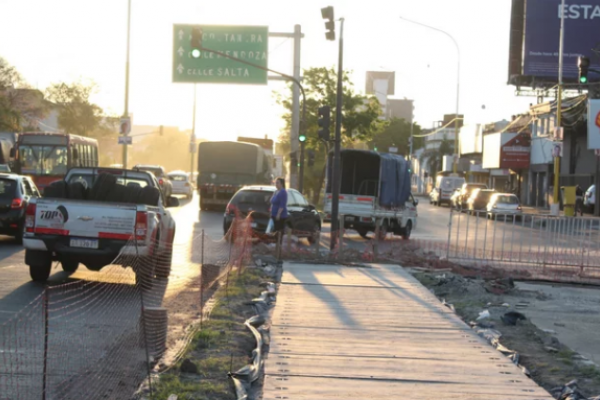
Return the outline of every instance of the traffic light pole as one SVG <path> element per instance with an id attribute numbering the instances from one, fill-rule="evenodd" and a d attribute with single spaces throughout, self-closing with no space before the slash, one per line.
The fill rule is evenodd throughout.
<path id="1" fill-rule="evenodd" d="M 344 18 L 340 18 L 339 50 L 337 86 L 336 115 L 336 121 L 334 145 L 334 164 L 332 182 L 331 228 L 330 250 L 334 249 L 339 240 L 336 236 L 340 231 L 339 220 L 339 201 L 340 191 L 341 169 L 341 137 L 343 94 L 343 34 Z"/>
<path id="2" fill-rule="evenodd" d="M 303 141 L 301 142 L 300 143 L 300 157 L 299 164 L 300 162 L 299 175 L 299 193 L 303 193 L 304 180 L 305 160 L 305 142 Z"/>
<path id="3" fill-rule="evenodd" d="M 129 116 L 128 106 L 129 100 L 129 82 L 130 60 L 130 37 L 131 15 L 131 0 L 128 1 L 127 38 L 126 63 L 125 91 L 124 118 Z M 122 160 L 123 168 L 126 169 L 127 167 L 128 151 L 128 146 L 126 142 L 123 144 L 122 155 Z"/>
<path id="4" fill-rule="evenodd" d="M 190 150 L 189 148 L 190 154 L 190 179 L 194 180 L 193 179 L 194 169 L 194 157 L 195 147 L 194 149 L 196 138 L 195 132 L 196 122 L 196 109 L 197 97 L 196 93 L 197 89 L 197 84 L 194 84 L 194 88 L 193 111 L 193 115 L 192 130 L 190 138 Z"/>
<path id="5" fill-rule="evenodd" d="M 557 112 L 556 125 L 557 129 L 562 129 L 562 97 L 563 75 L 563 70 L 564 38 L 565 0 L 561 0 L 560 24 L 559 47 L 559 66 L 557 98 Z M 554 158 L 554 178 L 553 203 L 551 207 L 552 214 L 557 215 L 559 214 L 559 206 L 560 162 L 560 156 L 556 155 Z"/>
<path id="6" fill-rule="evenodd" d="M 300 90 L 302 97 L 302 103 L 301 118 L 299 124 L 300 135 L 306 136 L 306 98 L 304 89 L 298 78 L 275 70 L 240 59 L 219 51 L 206 48 L 199 46 L 200 50 L 209 52 L 234 61 L 257 68 L 264 71 L 271 72 L 293 82 Z M 301 177 L 299 185 L 303 185 L 303 153 L 301 155 Z"/>

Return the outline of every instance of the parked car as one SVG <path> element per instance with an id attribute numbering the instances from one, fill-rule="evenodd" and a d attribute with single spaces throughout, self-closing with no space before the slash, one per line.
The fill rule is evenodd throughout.
<path id="1" fill-rule="evenodd" d="M 585 193 L 584 198 L 584 205 L 588 210 L 593 211 L 595 204 L 595 185 L 591 185 L 587 190 Z"/>
<path id="2" fill-rule="evenodd" d="M 10 166 L 7 164 L 0 164 L 0 173 L 10 173 L 12 172 Z"/>
<path id="3" fill-rule="evenodd" d="M 31 199 L 41 197 L 40 193 L 34 182 L 29 177 L 12 174 L 8 174 L 0 173 L 0 234 L 14 236 L 18 243 L 22 243 L 25 226 L 25 211 Z"/>
<path id="4" fill-rule="evenodd" d="M 268 225 L 270 217 L 270 201 L 276 190 L 275 186 L 249 186 L 243 188 L 236 192 L 228 204 L 225 212 L 223 225 L 224 233 L 227 234 L 237 213 L 240 217 L 245 217 L 252 212 L 252 230 L 256 233 L 264 234 Z M 306 237 L 311 245 L 316 240 L 321 229 L 322 222 L 319 214 L 314 206 L 310 205 L 303 195 L 293 189 L 287 189 L 288 199 L 288 211 L 289 217 L 287 221 L 287 226 L 294 231 L 294 235 L 301 237 Z"/>
<path id="5" fill-rule="evenodd" d="M 172 185 L 172 195 L 185 195 L 187 199 L 191 199 L 193 195 L 193 185 L 191 181 L 189 173 L 182 171 L 173 171 L 168 174 L 168 178 Z"/>
<path id="6" fill-rule="evenodd" d="M 166 175 L 165 171 L 163 167 L 158 165 L 142 165 L 141 164 L 134 166 L 134 170 L 150 172 L 153 173 L 158 180 L 160 188 L 166 198 L 171 197 L 173 193 L 173 186 L 171 182 Z"/>
<path id="7" fill-rule="evenodd" d="M 465 183 L 465 179 L 461 177 L 453 176 L 438 176 L 436 179 L 435 189 L 437 189 L 436 200 L 432 203 L 435 205 L 440 206 L 445 203 L 451 206 L 451 198 L 455 190 L 460 187 Z"/>
<path id="8" fill-rule="evenodd" d="M 472 193 L 470 197 L 467 202 L 467 210 L 470 214 L 474 214 L 479 211 L 487 211 L 487 206 L 492 196 L 498 192 L 492 189 L 475 189 Z"/>
<path id="9" fill-rule="evenodd" d="M 467 208 L 467 202 L 471 195 L 475 189 L 488 189 L 487 184 L 475 183 L 464 183 L 460 189 L 458 189 L 459 192 L 454 199 L 453 205 L 456 209 L 460 209 L 462 210 Z"/>
<path id="10" fill-rule="evenodd" d="M 501 218 L 505 219 L 509 216 L 515 219 L 520 219 L 523 211 L 518 198 L 516 195 L 509 193 L 494 193 L 491 197 L 487 207 L 487 217 L 493 219 Z"/>

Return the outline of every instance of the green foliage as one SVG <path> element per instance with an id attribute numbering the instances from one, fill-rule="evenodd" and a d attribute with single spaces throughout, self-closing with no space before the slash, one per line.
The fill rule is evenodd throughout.
<path id="1" fill-rule="evenodd" d="M 70 84 L 62 83 L 56 83 L 51 85 L 46 92 L 47 98 L 59 106 L 59 114 L 58 121 L 60 128 L 66 132 L 83 136 L 88 136 L 100 126 L 102 119 L 102 109 L 98 106 L 90 102 L 90 96 L 96 89 L 96 84 L 87 84 L 80 82 L 75 82 Z"/>
<path id="2" fill-rule="evenodd" d="M 375 148 L 382 152 L 387 152 L 390 147 L 398 147 L 398 154 L 405 155 L 409 155 L 409 142 L 411 127 L 410 123 L 403 119 L 394 118 L 388 123 L 380 133 L 375 134 L 373 138 L 369 143 L 369 147 L 372 151 Z M 423 147 L 424 143 L 424 138 L 418 137 L 413 137 L 413 151 Z M 416 122 L 413 128 L 413 135 L 419 135 L 421 132 L 421 128 Z"/>
<path id="3" fill-rule="evenodd" d="M 315 151 L 315 163 L 313 167 L 308 167 L 305 163 L 305 172 L 304 181 L 305 193 L 311 195 L 313 204 L 319 204 L 320 193 L 324 183 L 327 152 L 327 146 L 318 139 L 318 108 L 328 104 L 331 108 L 331 137 L 333 138 L 335 130 L 337 99 L 337 72 L 332 68 L 319 67 L 306 69 L 303 73 L 303 85 L 306 95 L 306 150 L 311 149 Z M 349 72 L 345 71 L 343 77 L 343 89 L 344 93 L 342 111 L 343 115 L 342 132 L 343 147 L 352 147 L 359 142 L 368 141 L 385 127 L 383 120 L 378 119 L 382 112 L 377 98 L 364 96 L 355 92 L 353 85 L 349 78 Z M 282 117 L 286 123 L 285 132 L 291 131 L 291 118 L 292 100 L 291 96 L 292 84 L 286 92 L 276 94 L 277 101 L 287 110 Z M 280 143 L 279 147 L 287 157 L 290 150 L 289 135 L 285 134 L 279 138 Z"/>

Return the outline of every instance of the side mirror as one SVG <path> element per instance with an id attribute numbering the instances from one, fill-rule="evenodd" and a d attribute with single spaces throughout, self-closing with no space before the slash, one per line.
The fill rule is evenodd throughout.
<path id="1" fill-rule="evenodd" d="M 167 208 L 179 207 L 180 205 L 179 199 L 175 197 L 171 196 L 167 199 Z"/>
<path id="2" fill-rule="evenodd" d="M 14 147 L 10 149 L 10 154 L 8 155 L 12 158 L 15 158 L 16 154 L 16 148 Z"/>

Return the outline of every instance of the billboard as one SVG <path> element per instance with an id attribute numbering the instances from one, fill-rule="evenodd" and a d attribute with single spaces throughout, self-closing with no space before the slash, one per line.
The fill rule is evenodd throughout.
<path id="1" fill-rule="evenodd" d="M 526 133 L 519 133 L 502 146 L 500 154 L 501 159 L 500 162 L 500 168 L 516 170 L 529 168 L 530 163 L 531 145 L 531 136 Z"/>
<path id="2" fill-rule="evenodd" d="M 589 99 L 588 102 L 588 130 L 587 147 L 591 150 L 600 149 L 600 99 Z"/>
<path id="3" fill-rule="evenodd" d="M 564 82 L 577 82 L 578 76 L 577 57 L 583 55 L 591 58 L 591 68 L 600 67 L 600 60 L 592 49 L 600 49 L 600 38 L 592 32 L 600 31 L 600 0 L 576 0 L 567 2 L 563 11 L 561 5 L 561 0 L 513 0 L 511 18 L 509 60 L 509 83 L 521 86 L 539 86 L 552 85 L 558 81 L 558 61 L 561 12 L 564 12 L 565 22 L 564 38 L 563 77 Z M 600 81 L 600 75 L 590 73 L 590 81 Z"/>

